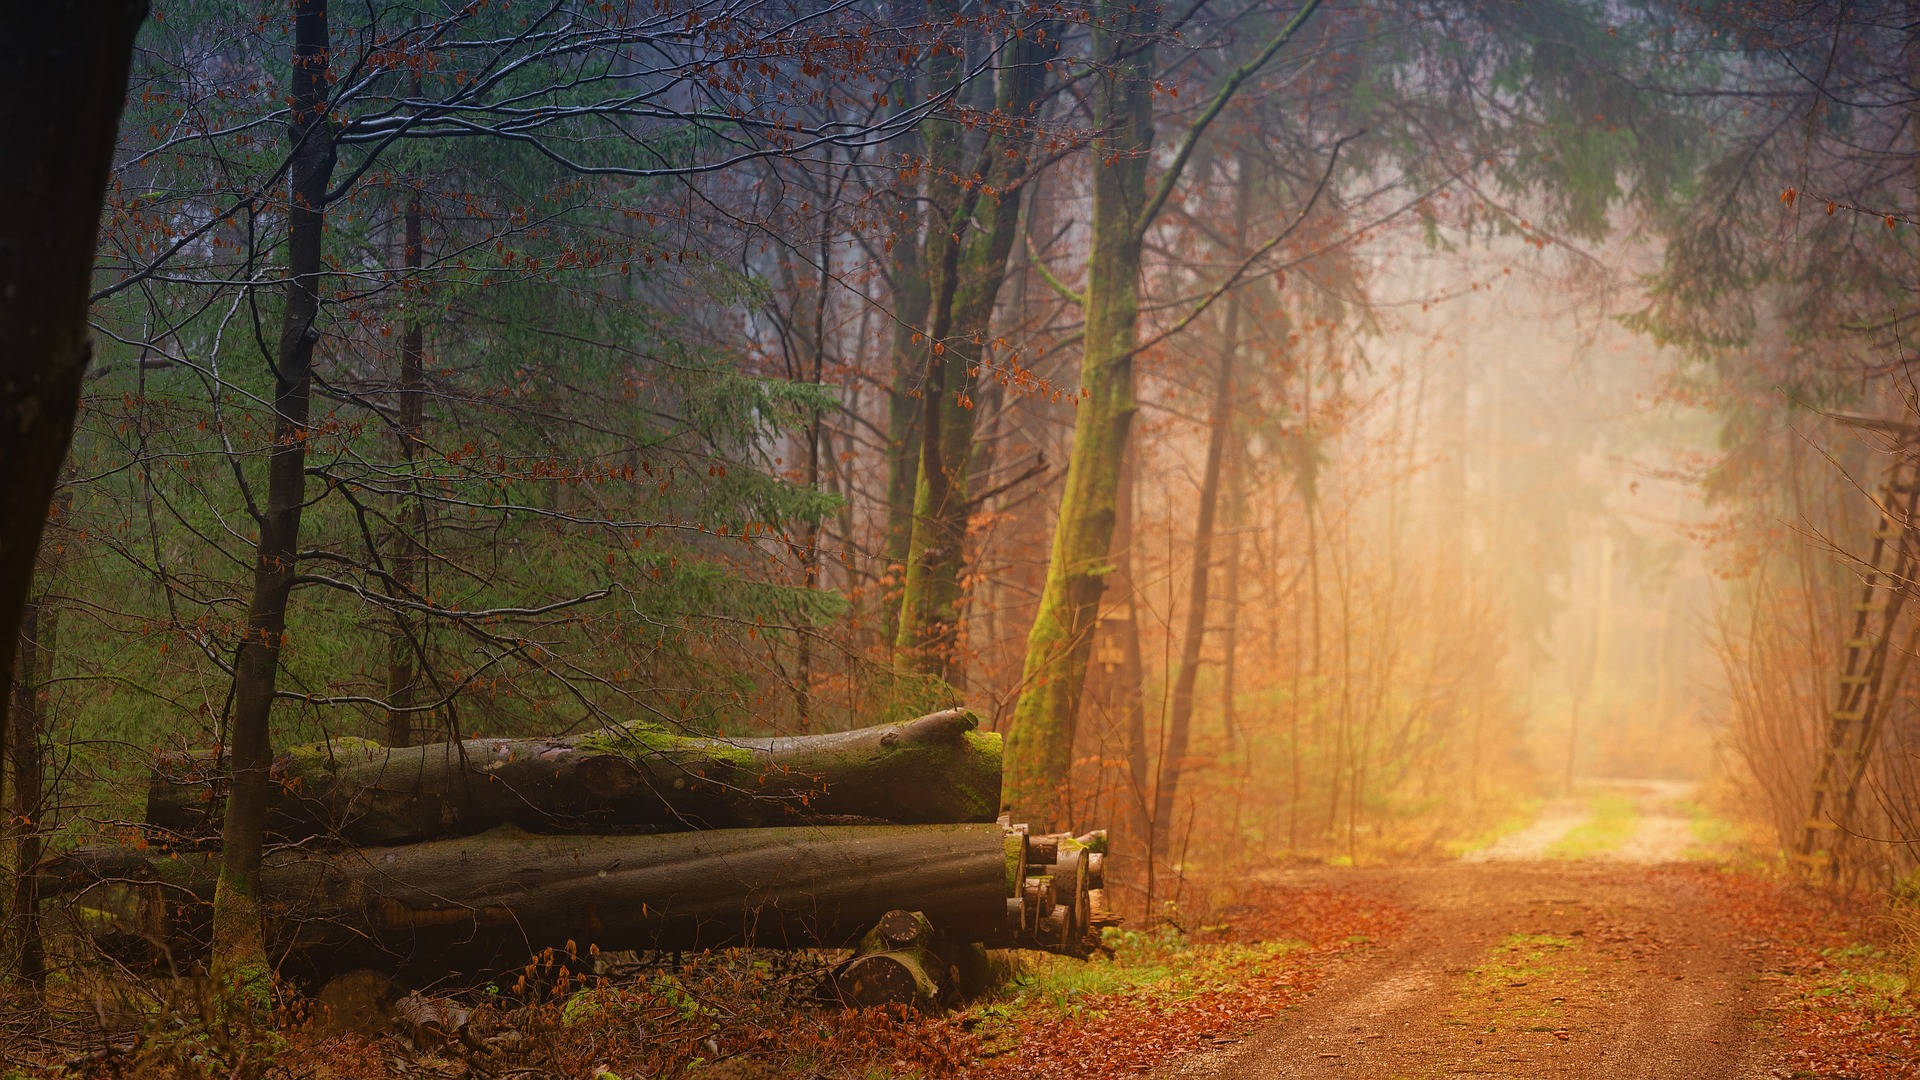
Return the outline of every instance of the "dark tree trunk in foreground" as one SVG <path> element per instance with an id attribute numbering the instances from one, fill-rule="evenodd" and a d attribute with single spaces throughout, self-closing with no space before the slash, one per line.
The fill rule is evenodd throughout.
<path id="1" fill-rule="evenodd" d="M 270 716 L 286 622 L 287 603 L 295 578 L 298 534 L 304 501 L 307 430 L 322 260 L 325 196 L 335 157 L 327 114 L 329 35 L 325 0 L 297 0 L 294 9 L 294 44 L 290 130 L 288 279 L 283 320 L 276 355 L 269 359 L 276 375 L 275 420 L 265 507 L 257 521 L 259 532 L 245 636 L 236 654 L 231 727 L 231 785 L 223 833 L 223 861 L 214 908 L 213 974 L 217 983 L 258 999 L 267 973 L 257 881 L 269 802 Z"/>
<path id="2" fill-rule="evenodd" d="M 825 735 L 782 738 L 696 738 L 656 733 L 604 734 L 544 739 L 478 739 L 397 749 L 354 738 L 293 748 L 277 756 L 270 776 L 268 828 L 289 840 L 331 835 L 354 844 L 396 844 L 475 833 L 507 823 L 542 832 L 628 831 L 651 832 L 790 824 L 849 817 L 899 823 L 992 822 L 999 808 L 1000 739 L 977 731 L 973 713 L 952 709 L 903 723 Z M 209 755 L 160 762 L 149 794 L 148 821 L 188 837 L 211 836 L 220 812 L 216 759 Z"/>
<path id="3" fill-rule="evenodd" d="M 656 836 L 543 837 L 509 828 L 465 838 L 406 846 L 326 853 L 287 851 L 267 855 L 257 876 L 276 951 L 291 950 L 293 967 L 315 975 L 364 966 L 438 971 L 513 966 L 543 948 L 700 949 L 742 944 L 779 948 L 850 945 L 891 909 L 920 910 L 948 940 L 1013 944 L 1020 934 L 1017 914 L 1010 913 L 1017 847 L 995 823 L 927 826 L 848 826 L 719 830 Z M 204 950 L 205 907 L 218 871 L 215 855 L 152 857 L 136 852 L 76 853 L 50 869 L 70 879 L 48 891 L 65 891 L 95 877 L 158 881 L 170 911 L 168 948 L 179 961 Z"/>
<path id="4" fill-rule="evenodd" d="M 88 296 L 102 204 L 127 83 L 133 38 L 147 11 L 145 2 L 49 0 L 12 7 L 0 25 L 0 203 L 9 209 L 0 230 L 0 403 L 0 475 L 6 478 L 8 501 L 0 528 L 0 687 L 11 685 L 13 654 L 51 494 L 67 451 L 88 355 Z M 7 746 L 7 696 L 0 693 L 0 746 Z"/>

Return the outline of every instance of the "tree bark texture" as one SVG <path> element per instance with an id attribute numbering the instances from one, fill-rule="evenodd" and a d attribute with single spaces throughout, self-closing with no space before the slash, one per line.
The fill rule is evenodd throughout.
<path id="1" fill-rule="evenodd" d="M 918 258 L 923 214 L 917 201 L 906 211 L 908 218 L 895 242 L 889 277 L 892 283 L 894 329 L 892 337 L 893 378 L 889 389 L 887 519 L 884 556 L 886 578 L 881 597 L 884 641 L 891 648 L 898 633 L 900 605 L 910 547 L 915 481 L 920 453 L 920 411 L 910 394 L 922 347 L 913 341 L 925 324 L 930 301 L 928 284 Z"/>
<path id="2" fill-rule="evenodd" d="M 11 685 L 14 650 L 50 500 L 69 444 L 82 378 L 89 360 L 88 299 L 101 210 L 126 91 L 133 39 L 148 10 L 143 0 L 47 0 L 13 8 L 0 25 L 0 196 L 10 211 L 0 229 L 0 342 L 0 475 L 6 478 L 9 500 L 0 538 L 0 687 Z M 0 746 L 7 745 L 7 695 L 0 694 Z"/>
<path id="3" fill-rule="evenodd" d="M 322 836 L 362 845 L 400 844 L 480 832 L 506 823 L 541 832 L 660 832 L 796 824 L 846 818 L 907 824 L 991 822 L 1000 805 L 1000 737 L 978 731 L 974 714 L 957 708 L 903 723 L 824 735 L 778 738 L 699 738 L 653 733 L 604 734 L 540 739 L 476 739 L 395 749 L 357 738 L 292 748 L 275 758 L 269 782 L 268 830 L 295 841 Z M 188 839 L 208 837 L 217 829 L 223 803 L 218 758 L 207 754 L 159 761 L 149 795 L 148 822 Z"/>
<path id="4" fill-rule="evenodd" d="M 258 998 L 267 971 L 256 882 L 270 801 L 270 715 L 285 629 L 288 598 L 295 578 L 299 528 L 305 497 L 307 431 L 322 261 L 325 195 L 335 159 L 327 105 L 330 48 L 326 0 L 295 0 L 290 133 L 288 279 L 280 337 L 271 363 L 275 373 L 274 424 L 265 506 L 256 519 L 259 532 L 245 635 L 235 659 L 231 732 L 231 783 L 223 829 L 221 874 L 214 906 L 213 974 L 217 983 L 241 988 Z"/>

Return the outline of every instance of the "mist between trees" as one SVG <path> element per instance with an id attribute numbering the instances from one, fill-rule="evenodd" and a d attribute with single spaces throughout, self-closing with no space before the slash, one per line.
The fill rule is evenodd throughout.
<path id="1" fill-rule="evenodd" d="M 1881 474 L 1908 463 L 1914 397 L 1905 351 L 1916 289 L 1912 32 L 1903 6 L 1532 3 L 851 4 L 241 5 L 191 0 L 155 7 L 139 32 L 94 261 L 91 362 L 27 600 L 6 734 L 12 867 L 137 833 L 155 754 L 219 749 L 227 786 L 213 968 L 245 981 L 267 966 L 256 895 L 275 754 L 344 735 L 400 746 L 475 737 L 613 732 L 748 736 L 839 731 L 967 705 L 1006 740 L 1004 799 L 1037 829 L 1113 828 L 1108 893 L 1139 918 L 1206 907 L 1219 883 L 1257 862 L 1458 852 L 1586 775 L 1717 776 L 1797 845 L 1824 755 Z M 1906 875 L 1916 802 L 1910 620 L 1898 624 L 1844 832 L 1887 841 L 1820 848 L 1853 881 Z M 39 974 L 33 874 L 17 874 L 8 956 Z M 1904 596 L 1912 562 L 1883 583 Z"/>

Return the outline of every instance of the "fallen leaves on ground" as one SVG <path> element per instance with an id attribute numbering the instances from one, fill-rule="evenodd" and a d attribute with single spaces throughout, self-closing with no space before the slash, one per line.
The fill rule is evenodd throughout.
<path id="1" fill-rule="evenodd" d="M 1804 885 L 1751 875 L 1702 868 L 1666 871 L 1696 876 L 1713 907 L 1712 915 L 1746 930 L 1745 944 L 1766 976 L 1783 984 L 1777 1012 L 1783 1062 L 1792 1076 L 1825 1080 L 1889 1080 L 1920 1077 L 1920 1015 L 1913 993 L 1885 945 L 1889 934 L 1882 908 L 1872 902 L 1843 898 Z"/>
<path id="2" fill-rule="evenodd" d="M 1108 1078 L 1146 1071 L 1180 1055 L 1230 1043 L 1307 997 L 1326 977 L 1330 960 L 1359 946 L 1394 935 L 1406 923 L 1404 914 L 1384 901 L 1330 889 L 1265 886 L 1227 913 L 1230 924 L 1196 936 L 1197 941 L 1177 963 L 1202 966 L 1206 982 L 1195 988 L 1176 975 L 1112 993 L 1091 993 L 1075 999 L 1069 1011 L 1061 1012 L 1042 1000 L 1008 1018 L 1019 1034 L 1007 1051 L 987 1059 L 968 1075 L 1032 1078 Z M 1251 954 L 1218 970 L 1204 971 L 1206 948 L 1297 941 L 1298 949 Z"/>

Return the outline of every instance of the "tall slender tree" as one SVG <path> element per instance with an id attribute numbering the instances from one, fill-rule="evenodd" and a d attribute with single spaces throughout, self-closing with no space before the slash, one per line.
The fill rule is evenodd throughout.
<path id="1" fill-rule="evenodd" d="M 287 621 L 288 600 L 296 579 L 301 516 L 305 508 L 310 407 L 323 265 L 323 239 L 328 186 L 337 158 L 329 103 L 331 43 L 326 0 L 296 0 L 294 23 L 287 182 L 288 272 L 278 346 L 267 360 L 274 374 L 274 423 L 265 502 L 256 513 L 257 539 L 245 633 L 234 659 L 233 713 L 230 719 L 231 781 L 222 836 L 222 862 L 214 900 L 212 973 L 217 983 L 233 990 L 244 1000 L 258 1000 L 265 992 L 269 969 L 263 934 L 259 879 L 269 794 L 271 751 L 270 719 Z"/>
<path id="2" fill-rule="evenodd" d="M 1218 341 L 1212 395 L 1207 414 L 1207 438 L 1194 531 L 1185 623 L 1170 701 L 1167 728 L 1155 791 L 1153 822 L 1155 852 L 1169 854 L 1180 780 L 1191 737 L 1198 675 L 1208 628 L 1211 573 L 1214 561 L 1215 532 L 1225 461 L 1234 426 L 1235 367 L 1241 346 L 1242 303 L 1238 293 L 1228 295 Z M 1254 195 L 1252 154 L 1236 154 L 1231 239 L 1239 242 L 1250 224 Z"/>
<path id="3" fill-rule="evenodd" d="M 920 444 L 911 532 L 895 655 L 897 668 L 956 681 L 963 661 L 958 648 L 962 568 L 972 504 L 969 493 L 978 388 L 990 378 L 992 317 L 1018 230 L 1030 149 L 1029 134 L 1053 43 L 1046 23 L 1016 27 L 1004 49 L 995 108 L 973 164 L 968 166 L 961 115 L 941 115 L 928 120 L 930 187 L 933 196 L 925 259 L 931 283 L 930 343 L 926 350 L 919 430 Z M 956 99 L 966 69 L 957 50 L 933 62 L 933 74 Z"/>
<path id="4" fill-rule="evenodd" d="M 1099 599 L 1108 573 L 1117 486 L 1135 409 L 1134 362 L 1139 349 L 1138 326 L 1143 242 L 1178 183 L 1200 139 L 1236 92 L 1285 46 L 1318 6 L 1318 0 L 1307 0 L 1251 60 L 1231 72 L 1189 128 L 1150 195 L 1146 183 L 1154 132 L 1154 40 L 1161 30 L 1158 8 L 1106 0 L 1096 7 L 1094 41 L 1097 65 L 1094 105 L 1092 232 L 1086 294 L 1086 326 L 1073 440 L 1042 599 L 1029 636 L 1020 695 L 1008 739 L 1006 795 L 1022 818 L 1048 825 L 1068 819 L 1067 778 Z"/>

